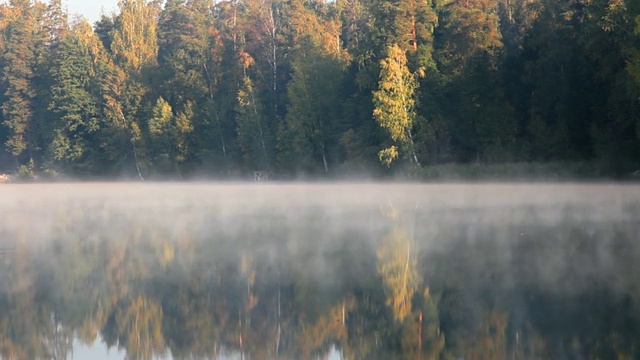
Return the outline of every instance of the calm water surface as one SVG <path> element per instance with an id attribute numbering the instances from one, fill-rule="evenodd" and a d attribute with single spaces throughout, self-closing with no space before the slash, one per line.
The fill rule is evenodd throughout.
<path id="1" fill-rule="evenodd" d="M 0 184 L 0 359 L 543 359 L 640 359 L 640 186 L 604 184 L 428 184 L 188 184 Z"/>

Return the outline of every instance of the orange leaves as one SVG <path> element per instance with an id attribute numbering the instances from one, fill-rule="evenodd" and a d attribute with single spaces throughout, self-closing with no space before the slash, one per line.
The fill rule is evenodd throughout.
<path id="1" fill-rule="evenodd" d="M 113 35 L 112 50 L 116 59 L 122 62 L 125 67 L 138 71 L 145 65 L 154 64 L 157 60 L 158 47 L 156 33 L 156 11 L 152 4 L 145 4 L 145 0 L 124 0 L 119 3 L 121 13 Z"/>
<path id="2" fill-rule="evenodd" d="M 246 70 L 252 66 L 255 62 L 253 58 L 250 54 L 245 51 L 240 51 L 238 55 L 239 61 L 242 66 L 243 69 Z"/>
<path id="3" fill-rule="evenodd" d="M 414 294 L 417 290 L 420 281 L 420 277 L 417 270 L 417 260 L 415 256 L 412 252 L 412 246 L 413 240 L 402 226 L 398 225 L 389 236 L 386 237 L 378 251 L 378 272 L 382 278 L 385 290 L 387 300 L 386 302 L 393 312 L 394 319 L 400 323 L 404 321 L 405 317 L 412 312 L 412 306 L 411 301 Z"/>

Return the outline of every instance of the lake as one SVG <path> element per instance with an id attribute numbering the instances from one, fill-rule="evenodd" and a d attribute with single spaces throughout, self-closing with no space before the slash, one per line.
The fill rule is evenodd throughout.
<path id="1" fill-rule="evenodd" d="M 640 186 L 628 184 L 541 184 L 209 183 L 72 183 L 64 184 L 2 184 L 0 192 L 0 359 L 445 359 L 640 359 Z"/>

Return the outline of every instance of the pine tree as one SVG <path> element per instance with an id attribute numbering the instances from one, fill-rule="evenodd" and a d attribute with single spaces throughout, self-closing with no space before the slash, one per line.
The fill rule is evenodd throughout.
<path id="1" fill-rule="evenodd" d="M 401 48 L 406 51 L 417 51 L 420 46 L 432 47 L 433 37 L 433 33 L 438 20 L 437 15 L 429 1 L 410 0 L 380 1 L 377 5 L 381 14 L 378 16 L 379 26 L 387 27 L 381 30 L 386 32 L 387 43 L 390 45 L 395 43 Z"/>
<path id="2" fill-rule="evenodd" d="M 99 151 L 99 141 L 96 135 L 102 126 L 101 111 L 100 80 L 104 75 L 104 59 L 106 54 L 101 42 L 93 32 L 89 23 L 82 21 L 75 25 L 71 32 L 63 36 L 57 54 L 50 69 L 50 75 L 53 81 L 49 110 L 55 115 L 51 128 L 51 142 L 48 149 L 49 153 L 53 160 L 79 164 L 95 161 L 87 156 L 90 151 L 94 157 Z M 94 171 L 100 171 L 91 167 L 85 170 Z"/>
<path id="3" fill-rule="evenodd" d="M 227 142 L 223 128 L 231 125 L 224 123 L 216 109 L 216 97 L 219 86 L 220 69 L 219 64 L 219 53 L 220 49 L 219 36 L 213 26 L 210 3 L 205 0 L 190 0 L 185 3 L 179 2 L 168 2 L 161 14 L 160 35 L 159 72 L 165 76 L 161 85 L 161 92 L 174 109 L 192 113 L 189 123 L 195 128 L 194 144 L 188 147 L 193 153 L 186 157 L 203 157 L 203 154 L 219 154 L 222 158 L 227 156 Z"/>
<path id="4" fill-rule="evenodd" d="M 39 62 L 39 56 L 42 52 L 43 40 L 41 22 L 46 8 L 39 1 L 34 4 L 27 0 L 14 0 L 10 2 L 11 8 L 11 19 L 4 30 L 3 79 L 6 85 L 5 95 L 7 99 L 2 108 L 4 119 L 3 125 L 9 129 L 9 138 L 6 143 L 7 149 L 17 158 L 19 163 L 23 165 L 29 164 L 32 168 L 37 158 L 37 152 L 40 148 L 38 124 L 34 116 L 38 110 L 37 101 L 37 86 L 34 80 L 38 74 L 37 66 Z"/>
<path id="5" fill-rule="evenodd" d="M 452 2 L 442 8 L 439 18 L 441 37 L 437 45 L 439 49 L 437 59 L 447 74 L 457 75 L 466 68 L 467 64 L 477 58 L 481 58 L 487 54 L 492 58 L 489 66 L 496 64 L 496 56 L 502 47 L 502 38 L 499 25 L 499 18 L 497 14 L 497 2 L 493 0 L 466 0 Z"/>
<path id="6" fill-rule="evenodd" d="M 68 15 L 65 11 L 63 7 L 62 0 L 51 0 L 47 8 L 46 17 L 46 23 L 45 27 L 52 44 L 54 44 L 62 39 L 62 38 L 69 30 Z"/>

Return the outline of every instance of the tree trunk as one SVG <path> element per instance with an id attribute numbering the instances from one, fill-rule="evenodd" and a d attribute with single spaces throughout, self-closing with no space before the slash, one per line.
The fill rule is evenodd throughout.
<path id="1" fill-rule="evenodd" d="M 417 155 L 415 151 L 415 147 L 414 142 L 412 136 L 411 130 L 409 130 L 408 133 L 409 141 L 410 139 L 411 148 L 410 150 L 412 159 L 416 166 L 416 167 L 420 168 L 422 166 L 421 165 L 417 157 Z"/>

